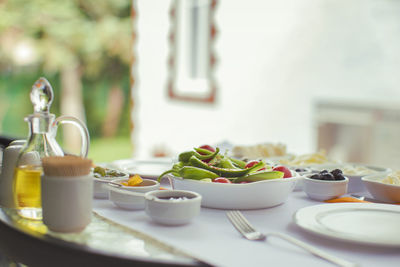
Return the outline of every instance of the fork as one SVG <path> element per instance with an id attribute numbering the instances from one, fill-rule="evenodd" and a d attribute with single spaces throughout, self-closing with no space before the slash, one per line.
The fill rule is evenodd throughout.
<path id="1" fill-rule="evenodd" d="M 229 220 L 239 233 L 247 239 L 250 240 L 265 240 L 269 236 L 273 236 L 278 237 L 287 241 L 307 251 L 312 254 L 335 264 L 339 266 L 348 267 L 353 267 L 358 266 L 358 264 L 350 262 L 329 254 L 315 247 L 305 243 L 288 235 L 282 233 L 276 232 L 270 232 L 265 234 L 260 232 L 255 229 L 243 215 L 240 211 L 234 210 L 236 211 L 228 211 L 226 214 Z"/>

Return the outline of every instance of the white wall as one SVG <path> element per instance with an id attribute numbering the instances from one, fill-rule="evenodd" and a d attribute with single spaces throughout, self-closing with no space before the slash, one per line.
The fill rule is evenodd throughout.
<path id="1" fill-rule="evenodd" d="M 138 156 L 147 156 L 155 145 L 165 145 L 175 152 L 205 143 L 213 144 L 226 140 L 236 144 L 252 144 L 260 142 L 284 142 L 291 152 L 304 153 L 313 151 L 316 145 L 313 121 L 313 102 L 320 98 L 393 102 L 400 98 L 400 15 L 400 1 L 380 0 L 278 0 L 219 0 L 215 19 L 219 30 L 216 46 L 218 60 L 216 78 L 219 85 L 217 103 L 213 105 L 186 103 L 169 100 L 167 96 L 167 69 L 169 18 L 170 0 L 137 0 L 136 4 L 138 12 L 138 40 L 136 50 L 138 57 L 137 82 L 134 92 L 136 103 L 133 113 L 135 122 L 134 138 Z"/>

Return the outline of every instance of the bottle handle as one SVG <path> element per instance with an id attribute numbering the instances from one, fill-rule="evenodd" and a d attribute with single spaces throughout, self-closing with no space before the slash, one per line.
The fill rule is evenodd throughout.
<path id="1" fill-rule="evenodd" d="M 88 130 L 84 123 L 78 119 L 74 117 L 70 116 L 61 116 L 57 118 L 53 122 L 52 126 L 52 130 L 55 136 L 58 126 L 61 124 L 71 124 L 77 127 L 78 128 L 81 135 L 81 151 L 80 156 L 83 157 L 87 157 L 89 149 L 89 145 L 90 139 Z"/>

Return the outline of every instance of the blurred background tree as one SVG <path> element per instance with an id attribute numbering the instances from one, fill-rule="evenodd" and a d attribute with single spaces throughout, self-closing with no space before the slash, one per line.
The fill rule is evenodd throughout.
<path id="1" fill-rule="evenodd" d="M 126 136 L 129 142 L 129 68 L 131 57 L 132 36 L 131 0 L 74 0 L 70 1 L 54 0 L 2 0 L 0 4 L 0 69 L 1 73 L 0 102 L 0 120 L 2 120 L 0 132 L 6 132 L 7 111 L 11 112 L 14 105 L 31 107 L 29 103 L 29 91 L 34 81 L 40 76 L 46 76 L 52 84 L 60 105 L 52 109 L 52 113 L 58 111 L 62 114 L 71 115 L 86 121 L 92 138 Z M 78 132 L 64 132 L 64 145 L 74 150 L 79 146 L 79 137 L 75 136 Z M 17 129 L 13 134 L 23 135 Z M 32 112 L 29 108 L 22 116 Z"/>

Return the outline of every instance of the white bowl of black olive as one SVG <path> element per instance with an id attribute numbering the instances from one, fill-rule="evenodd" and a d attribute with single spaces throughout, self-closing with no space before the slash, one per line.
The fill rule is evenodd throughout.
<path id="1" fill-rule="evenodd" d="M 335 198 L 343 195 L 347 193 L 347 190 L 349 179 L 343 175 L 343 172 L 339 169 L 335 169 L 331 171 L 325 170 L 320 171 L 322 172 L 306 175 L 303 181 L 303 189 L 309 198 L 321 201 Z"/>

